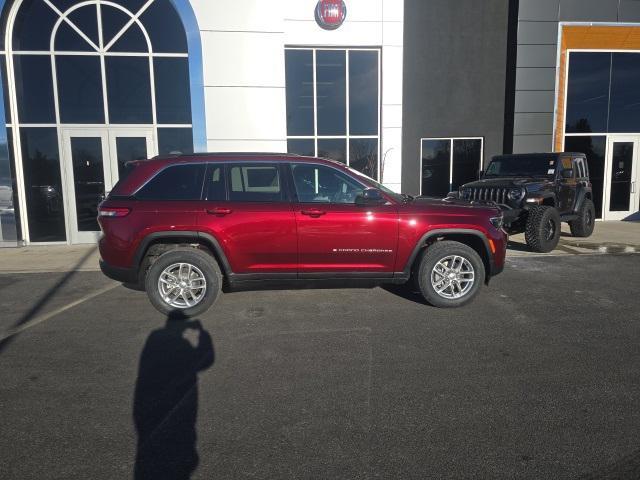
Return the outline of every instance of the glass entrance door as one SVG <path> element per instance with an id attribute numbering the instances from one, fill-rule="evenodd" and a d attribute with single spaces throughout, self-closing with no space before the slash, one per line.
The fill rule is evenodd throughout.
<path id="1" fill-rule="evenodd" d="M 124 173 L 127 161 L 148 158 L 155 155 L 153 130 L 144 128 L 72 128 L 63 130 L 64 185 L 66 204 L 66 221 L 70 243 L 93 243 L 99 238 L 99 227 L 97 221 L 97 206 Z"/>
<path id="2" fill-rule="evenodd" d="M 640 137 L 632 136 L 616 136 L 609 136 L 607 152 L 607 160 L 605 168 L 605 192 L 603 216 L 605 220 L 621 220 L 628 217 L 640 209 L 638 187 L 640 170 L 638 166 L 638 149 L 640 142 Z"/>

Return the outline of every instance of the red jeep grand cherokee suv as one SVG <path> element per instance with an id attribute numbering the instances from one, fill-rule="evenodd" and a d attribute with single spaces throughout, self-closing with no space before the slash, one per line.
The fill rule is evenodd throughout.
<path id="1" fill-rule="evenodd" d="M 129 174 L 117 184 L 99 208 L 99 222 L 104 234 L 99 242 L 102 272 L 118 281 L 144 285 L 152 304 L 164 314 L 179 309 L 186 315 L 196 315 L 208 309 L 216 300 L 224 283 L 230 287 L 266 280 L 303 282 L 346 279 L 374 283 L 404 283 L 413 278 L 425 299 L 436 307 L 455 307 L 469 302 L 489 278 L 503 270 L 507 237 L 502 228 L 502 213 L 496 206 L 412 197 L 394 193 L 378 183 L 343 164 L 329 160 L 285 154 L 235 154 L 222 153 L 162 157 L 134 162 Z"/>

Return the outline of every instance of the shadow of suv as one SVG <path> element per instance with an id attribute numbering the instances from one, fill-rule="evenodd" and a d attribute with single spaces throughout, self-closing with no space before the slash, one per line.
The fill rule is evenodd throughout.
<path id="1" fill-rule="evenodd" d="M 102 271 L 111 278 L 144 286 L 152 304 L 164 314 L 177 309 L 190 316 L 206 311 L 216 300 L 223 284 L 246 288 L 266 280 L 305 285 L 337 280 L 354 284 L 407 283 L 412 277 L 425 299 L 434 306 L 455 307 L 469 302 L 489 278 L 503 270 L 506 242 L 501 209 L 490 205 L 471 205 L 467 202 L 419 198 L 398 194 L 341 163 L 323 159 L 286 154 L 222 153 L 163 157 L 133 162 L 127 176 L 119 182 L 99 208 L 98 218 L 103 234 L 99 242 Z"/>

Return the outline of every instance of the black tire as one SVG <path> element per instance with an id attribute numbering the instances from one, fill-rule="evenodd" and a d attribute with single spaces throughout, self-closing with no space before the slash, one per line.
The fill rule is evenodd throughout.
<path id="1" fill-rule="evenodd" d="M 577 237 L 588 237 L 593 233 L 595 224 L 595 208 L 593 202 L 589 199 L 585 197 L 578 212 L 578 218 L 569 222 L 569 224 L 572 236 Z"/>
<path id="2" fill-rule="evenodd" d="M 561 220 L 558 212 L 554 207 L 546 206 L 534 206 L 529 211 L 526 224 L 525 235 L 526 242 L 532 251 L 543 253 L 547 253 L 553 250 L 558 244 L 560 236 L 561 226 Z"/>
<path id="3" fill-rule="evenodd" d="M 470 302 L 478 293 L 485 279 L 485 269 L 483 261 L 475 250 L 467 245 L 454 241 L 440 241 L 427 247 L 421 258 L 417 272 L 416 283 L 422 295 L 427 302 L 435 307 L 446 308 L 460 307 Z M 451 287 L 445 287 L 443 294 L 439 293 L 434 286 L 434 280 L 438 286 L 438 279 L 444 279 L 445 275 L 436 273 L 434 278 L 434 270 L 439 262 L 451 256 L 463 257 L 473 268 L 473 282 L 460 298 L 447 298 L 452 292 Z M 461 289 L 458 293 L 462 293 Z"/>
<path id="4" fill-rule="evenodd" d="M 192 248 L 177 248 L 161 255 L 151 266 L 147 272 L 145 279 L 145 288 L 151 304 L 160 312 L 167 315 L 178 312 L 186 317 L 196 316 L 208 310 L 214 303 L 220 294 L 222 283 L 222 275 L 216 260 L 205 252 Z M 191 307 L 171 305 L 165 301 L 160 291 L 159 282 L 160 276 L 164 270 L 174 264 L 187 263 L 197 268 L 203 275 L 206 282 L 206 288 L 204 293 L 197 303 Z"/>

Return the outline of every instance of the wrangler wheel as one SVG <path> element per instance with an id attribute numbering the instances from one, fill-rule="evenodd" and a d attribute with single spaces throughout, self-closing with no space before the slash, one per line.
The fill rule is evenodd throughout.
<path id="1" fill-rule="evenodd" d="M 527 244 L 533 252 L 546 253 L 552 251 L 558 244 L 560 236 L 561 223 L 559 213 L 554 207 L 548 206 L 534 206 L 529 211 L 526 224 L 525 235 L 525 239 Z"/>
<path id="2" fill-rule="evenodd" d="M 578 212 L 578 217 L 574 220 L 569 222 L 569 224 L 572 236 L 577 237 L 588 237 L 593 233 L 595 225 L 595 208 L 593 202 L 589 199 L 585 198 Z"/>

